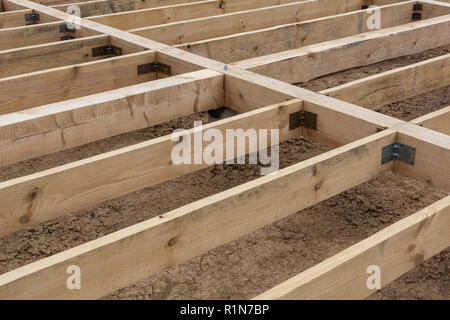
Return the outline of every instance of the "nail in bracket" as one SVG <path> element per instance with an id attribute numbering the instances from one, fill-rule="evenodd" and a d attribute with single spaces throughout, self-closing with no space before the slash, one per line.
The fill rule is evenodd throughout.
<path id="1" fill-rule="evenodd" d="M 292 130 L 298 128 L 302 126 L 307 127 L 305 128 L 316 129 L 317 127 L 317 114 L 303 110 L 293 113 L 291 113 L 289 117 L 289 130 Z"/>
<path id="2" fill-rule="evenodd" d="M 60 25 L 59 26 L 59 32 L 62 33 L 75 33 L 76 29 L 75 28 L 73 25 L 66 24 L 62 24 Z"/>
<path id="3" fill-rule="evenodd" d="M 65 24 L 61 24 L 60 26 L 59 24 L 59 29 L 60 33 L 66 33 L 66 35 L 59 38 L 63 41 L 66 40 L 76 39 L 74 35 L 71 35 L 75 33 L 75 31 L 76 31 L 74 26 L 73 25 Z"/>
<path id="4" fill-rule="evenodd" d="M 36 23 L 40 21 L 40 14 L 36 12 L 34 10 L 30 13 L 26 13 L 25 16 L 25 21 L 27 22 L 29 22 L 25 24 L 28 25 L 38 24 Z"/>
<path id="5" fill-rule="evenodd" d="M 414 3 L 413 8 L 412 20 L 421 20 L 421 13 L 423 8 L 423 4 L 415 4 Z"/>
<path id="6" fill-rule="evenodd" d="M 60 37 L 60 40 L 64 41 L 65 40 L 69 40 L 74 39 L 76 38 L 72 35 L 68 35 Z"/>
<path id="7" fill-rule="evenodd" d="M 390 145 L 383 147 L 382 154 L 382 164 L 384 164 L 394 160 L 398 160 L 411 165 L 414 165 L 415 161 L 416 148 L 396 142 Z"/>
<path id="8" fill-rule="evenodd" d="M 423 4 L 414 4 L 413 6 L 413 10 L 416 11 L 422 11 L 423 9 Z"/>
<path id="9" fill-rule="evenodd" d="M 157 62 L 153 62 L 151 63 L 139 65 L 137 67 L 137 73 L 138 75 L 145 74 L 153 72 L 159 72 L 163 73 L 167 75 L 171 75 L 171 66 Z"/>
<path id="10" fill-rule="evenodd" d="M 107 55 L 111 55 L 118 56 L 122 55 L 122 50 L 121 48 L 110 45 L 100 47 L 92 48 L 92 55 L 93 57 Z"/>

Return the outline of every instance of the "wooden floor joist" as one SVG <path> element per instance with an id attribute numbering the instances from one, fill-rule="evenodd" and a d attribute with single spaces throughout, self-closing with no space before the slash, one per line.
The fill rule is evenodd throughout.
<path id="1" fill-rule="evenodd" d="M 213 16 L 175 22 L 160 25 L 129 30 L 129 32 L 170 45 L 180 44 L 198 41 L 266 28 L 298 22 L 361 9 L 361 1 L 334 0 L 318 1 L 309 1 L 296 2 L 261 8 Z M 271 19 L 267 19 L 267 15 L 271 15 Z"/>
<path id="2" fill-rule="evenodd" d="M 383 132 L 350 144 L 282 170 L 275 174 L 267 176 L 193 203 L 157 217 L 64 252 L 17 269 L 0 276 L 0 298 L 26 298 L 59 299 L 72 298 L 90 299 L 99 298 L 118 289 L 203 253 L 211 249 L 278 220 L 373 178 L 383 171 L 389 170 L 393 164 L 380 165 L 380 151 L 382 147 L 395 141 L 396 132 L 388 130 Z M 66 290 L 66 270 L 69 265 L 78 265 L 86 275 L 83 284 L 83 290 Z"/>
<path id="3" fill-rule="evenodd" d="M 24 26 L 30 23 L 25 19 L 25 15 L 33 12 L 29 10 L 21 10 L 5 12 L 0 12 L 0 29 L 7 28 L 11 28 Z M 39 17 L 39 23 L 45 23 L 57 21 L 57 19 L 51 16 L 42 13 Z"/>
<path id="4" fill-rule="evenodd" d="M 371 265 L 376 265 L 380 267 L 383 273 L 382 282 L 383 287 L 422 262 L 450 246 L 450 234 L 447 229 L 450 224 L 450 195 L 428 207 L 394 224 L 349 248 L 258 296 L 254 299 L 363 299 L 375 291 L 368 289 L 366 285 L 367 275 L 367 268 Z"/>
<path id="5" fill-rule="evenodd" d="M 200 1 L 198 0 L 94 0 L 83 2 L 75 1 L 75 3 L 70 3 L 64 0 L 52 4 L 53 8 L 63 11 L 67 11 L 68 6 L 73 5 L 77 5 L 80 9 L 81 17 L 95 16 L 142 9 L 153 8 L 171 5 L 190 3 Z"/>
<path id="6" fill-rule="evenodd" d="M 172 141 L 172 135 L 166 136 L 73 163 L 36 174 L 0 183 L 0 197 L 11 200 L 0 205 L 0 234 L 3 235 L 72 211 L 90 206 L 106 200 L 175 178 L 182 175 L 208 166 L 206 165 L 176 165 L 171 163 L 171 150 L 178 141 Z M 301 110 L 302 103 L 297 101 L 259 109 L 230 120 L 224 120 L 205 126 L 205 130 L 209 128 L 219 129 L 225 134 L 225 128 L 260 129 L 280 129 L 280 139 L 284 141 L 301 135 L 299 130 L 289 130 L 289 114 Z M 36 194 L 32 201 L 37 205 L 30 210 L 28 195 L 31 185 Z M 77 177 L 81 179 L 77 183 L 73 183 Z M 194 129 L 190 129 L 189 134 L 193 135 Z M 129 166 L 129 170 L 124 170 L 123 166 Z M 251 153 L 257 150 L 246 150 Z"/>
<path id="7" fill-rule="evenodd" d="M 0 116 L 0 127 L 3 132 L 3 136 L 10 138 L 2 140 L 0 163 L 4 165 L 49 153 L 76 146 L 99 139 L 125 132 L 117 123 L 115 118 L 111 117 L 109 124 L 103 120 L 101 126 L 110 128 L 109 133 L 95 129 L 90 132 L 103 132 L 102 136 L 91 134 L 92 140 L 86 140 L 85 132 L 87 128 L 79 125 L 74 126 L 69 122 L 68 126 L 60 122 L 58 126 L 51 128 L 41 123 L 52 123 L 51 117 L 61 117 L 58 104 L 35 108 L 32 118 L 21 114 L 12 116 L 6 115 Z M 449 84 L 448 54 L 405 67 L 399 68 L 333 88 L 321 91 L 321 93 L 333 96 L 345 101 L 357 104 L 367 108 L 372 108 L 411 97 L 420 93 L 430 91 Z M 221 100 L 219 89 L 224 85 L 214 80 L 219 77 L 204 78 L 202 74 L 211 75 L 211 72 L 200 71 L 184 76 L 183 79 L 192 77 L 193 81 L 202 81 L 202 87 L 207 97 L 209 89 L 217 93 L 212 95 L 217 101 L 211 100 L 202 108 L 195 108 L 194 100 L 182 100 L 189 109 L 176 109 L 166 117 L 153 115 L 148 117 L 150 122 L 144 119 L 132 122 L 130 126 L 126 126 L 127 131 L 139 129 L 146 125 L 153 125 L 189 114 L 185 110 L 196 112 L 224 105 L 223 97 Z M 117 100 L 112 99 L 114 92 L 120 92 L 127 95 L 127 91 L 134 93 L 134 88 L 113 90 L 107 95 L 108 99 L 102 105 L 107 101 L 112 105 L 120 105 L 121 95 L 117 96 Z M 72 105 L 79 105 L 80 110 L 88 108 L 97 108 L 97 104 L 80 104 L 84 99 L 74 99 Z M 136 118 L 136 112 L 143 106 L 138 104 L 141 100 L 133 98 L 131 104 Z M 446 122 L 444 117 L 432 127 L 440 126 L 440 131 L 445 129 Z M 89 126 L 88 120 L 93 121 L 94 129 L 97 122 L 97 118 L 88 119 L 84 118 L 84 126 Z M 126 104 L 121 110 L 127 115 L 130 109 Z M 158 109 L 167 106 L 167 101 L 161 100 L 161 105 Z M 96 100 L 102 101 L 100 97 L 89 97 L 88 101 Z M 61 134 L 65 136 L 63 144 L 60 138 Z M 21 144 L 21 148 L 13 147 L 17 144 Z M 174 86 L 176 82 L 166 82 Z M 187 102 L 192 103 L 192 107 L 188 107 Z M 74 110 L 65 108 L 64 112 Z M 147 92 L 153 92 L 151 86 Z M 365 99 L 356 99 L 357 95 Z M 203 93 L 198 97 L 203 100 Z M 25 126 L 32 129 L 23 130 Z M 83 138 L 76 140 L 77 135 Z M 189 88 L 188 94 L 192 94 Z M 44 145 L 46 149 L 39 147 Z M 200 77 L 196 78 L 197 73 Z M 256 103 L 261 105 L 260 101 Z"/>
<path id="8" fill-rule="evenodd" d="M 398 68 L 344 84 L 340 86 L 321 91 L 320 93 L 367 108 L 373 109 L 397 101 L 399 101 L 449 85 L 450 85 L 450 54 L 448 54 L 403 67 Z"/>
<path id="9" fill-rule="evenodd" d="M 372 13 L 367 9 L 310 20 L 300 17 L 296 23 L 278 25 L 271 28 L 241 33 L 179 45 L 177 47 L 189 52 L 227 63 L 239 61 L 316 44 L 370 31 L 366 22 Z M 411 22 L 411 18 L 414 1 L 379 7 L 382 18 L 382 28 L 393 27 Z M 335 12 L 343 11 L 338 7 Z"/>
<path id="10" fill-rule="evenodd" d="M 302 48 L 273 54 L 236 63 L 235 65 L 263 75 L 291 83 L 305 82 L 321 76 L 348 69 L 367 65 L 409 54 L 417 53 L 432 48 L 450 44 L 450 14 L 426 20 L 414 22 L 404 25 L 381 30 L 372 31 L 367 33 L 344 38 Z"/>
<path id="11" fill-rule="evenodd" d="M 158 124 L 197 112 L 218 108 L 224 105 L 223 76 L 215 72 L 207 70 L 200 71 L 123 88 L 93 95 L 34 108 L 27 112 L 10 113 L 0 116 L 0 135 L 2 139 L 0 143 L 0 165 L 5 165 L 78 146 L 91 142 L 127 132 Z"/>
<path id="12" fill-rule="evenodd" d="M 131 11 L 91 17 L 87 19 L 122 30 L 126 30 L 177 21 L 188 20 L 201 17 L 217 15 L 269 6 L 286 3 L 295 2 L 299 0 L 249 0 L 245 1 L 237 0 L 227 0 L 223 1 L 211 0 L 205 0 L 192 3 L 173 5 L 165 7 L 153 8 Z M 362 2 L 359 0 L 349 0 L 354 1 Z"/>
<path id="13" fill-rule="evenodd" d="M 433 186 L 446 192 L 450 192 L 450 168 L 449 164 L 450 154 L 450 136 L 445 134 L 412 124 L 408 124 L 399 128 L 398 133 L 398 142 L 411 146 L 416 147 L 416 154 L 414 166 L 408 165 L 400 161 L 396 162 L 395 170 L 403 175 L 413 177 L 416 179 L 421 180 Z"/>
<path id="14" fill-rule="evenodd" d="M 389 171 L 421 180 L 445 192 L 450 193 L 450 111 L 448 107 L 407 122 L 373 111 L 381 106 L 450 85 L 449 53 L 316 92 L 291 85 L 334 73 L 450 44 L 450 4 L 441 1 L 359 0 L 94 0 L 3 0 L 0 11 L 0 166 L 8 165 L 208 110 L 226 106 L 242 114 L 205 125 L 202 130 L 215 129 L 224 134 L 227 129 L 278 129 L 281 142 L 301 136 L 334 147 L 331 151 L 153 218 L 0 275 L 0 299 L 96 299 L 106 295 L 309 207 Z M 179 140 L 168 135 L 0 183 L 0 237 L 63 215 L 206 168 L 212 164 L 174 164 L 170 154 Z M 374 292 L 366 287 L 367 265 L 377 263 L 383 270 L 383 286 L 449 246 L 450 198 L 447 197 L 400 221 L 258 296 L 262 299 L 364 298 Z M 66 286 L 68 265 L 78 265 L 83 271 L 83 290 L 68 290 Z M 395 152 L 386 160 L 386 147 L 396 148 L 399 143 L 414 149 L 414 161 L 407 163 L 397 160 Z M 80 28 L 73 33 L 60 29 L 71 16 L 66 11 L 73 4 L 81 9 Z M 373 31 L 366 22 L 376 11 L 381 14 L 381 26 Z M 42 19 L 33 18 L 33 25 L 22 24 L 26 13 L 37 12 Z M 226 152 L 232 145 L 228 141 L 222 146 L 226 161 L 236 156 Z M 187 130 L 183 139 L 194 138 L 199 129 Z M 308 125 L 303 117 L 312 113 L 316 123 Z M 250 144 L 244 152 L 256 152 L 260 146 Z M 292 127 L 293 115 L 300 115 L 299 123 Z M 201 151 L 194 148 L 189 151 L 192 158 Z"/>
<path id="15" fill-rule="evenodd" d="M 105 35 L 99 35 L 65 42 L 54 42 L 49 44 L 45 44 L 0 51 L 0 78 L 23 74 L 67 65 L 81 63 L 105 58 L 102 56 L 92 57 L 92 48 L 105 46 L 110 44 L 109 36 Z"/>
<path id="16" fill-rule="evenodd" d="M 443 133 L 450 136 L 450 125 L 449 127 L 450 119 L 450 106 L 447 107 L 432 113 L 423 116 L 411 122 L 413 123 L 430 129 L 436 131 Z"/>
<path id="17" fill-rule="evenodd" d="M 32 25 L 23 27 L 0 29 L 0 50 L 6 50 L 48 43 L 61 41 L 61 37 L 66 36 L 66 34 L 60 32 L 61 21 L 57 22 L 53 22 L 49 23 Z M 82 27 L 80 29 L 76 29 L 75 32 L 70 34 L 76 38 L 80 38 L 98 35 L 101 33 Z"/>
<path id="18" fill-rule="evenodd" d="M 56 68 L 4 78 L 0 79 L 0 114 L 15 112 L 28 108 L 52 103 L 110 90 L 156 79 L 156 72 L 138 74 L 138 66 L 151 63 L 156 61 L 156 53 L 151 51 L 137 53 L 74 65 Z"/>

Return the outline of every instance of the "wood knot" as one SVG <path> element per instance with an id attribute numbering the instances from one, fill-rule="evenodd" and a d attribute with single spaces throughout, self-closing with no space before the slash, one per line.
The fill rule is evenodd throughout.
<path id="1" fill-rule="evenodd" d="M 177 242 L 178 238 L 177 240 L 177 237 L 175 237 L 171 238 L 168 242 L 168 246 L 170 247 L 173 247 Z"/>
<path id="2" fill-rule="evenodd" d="M 19 223 L 25 224 L 29 222 L 30 220 L 30 216 L 28 215 L 25 215 L 21 216 L 19 220 L 21 222 Z"/>
<path id="3" fill-rule="evenodd" d="M 32 201 L 36 199 L 39 195 L 41 192 L 41 190 L 37 187 L 34 188 L 28 193 L 26 197 L 28 201 Z"/>
<path id="4" fill-rule="evenodd" d="M 317 191 L 322 187 L 323 183 L 324 182 L 319 182 L 315 185 L 314 189 Z"/>
<path id="5" fill-rule="evenodd" d="M 414 257 L 414 263 L 416 266 L 420 264 L 424 261 L 424 255 L 421 253 L 417 253 Z"/>

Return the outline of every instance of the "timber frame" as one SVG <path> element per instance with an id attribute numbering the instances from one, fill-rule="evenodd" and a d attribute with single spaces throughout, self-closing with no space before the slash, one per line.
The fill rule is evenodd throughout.
<path id="1" fill-rule="evenodd" d="M 450 54 L 441 56 L 358 80 L 317 93 L 292 85 L 343 70 L 366 65 L 450 44 L 450 1 L 340 0 L 113 0 L 77 1 L 65 0 L 1 0 L 0 17 L 0 165 L 7 165 L 154 125 L 194 113 L 227 106 L 241 114 L 203 126 L 223 131 L 230 128 L 280 129 L 280 142 L 301 136 L 336 148 L 321 155 L 140 223 L 0 275 L 0 299 L 96 299 L 194 257 L 367 181 L 388 170 L 423 181 L 450 193 L 450 106 L 408 123 L 373 111 L 377 107 L 450 85 Z M 176 143 L 166 136 L 0 183 L 0 236 L 202 169 L 209 165 L 176 165 L 170 162 L 171 150 Z M 450 245 L 450 195 L 434 204 L 398 222 L 256 297 L 260 299 L 362 299 L 375 292 L 366 287 L 367 265 L 379 265 L 383 271 L 382 286 L 387 284 Z M 383 147 L 413 146 L 413 164 L 394 157 L 382 161 Z M 67 268 L 77 264 L 83 271 L 83 290 L 66 289 Z M 289 127 L 290 115 L 299 112 L 315 113 L 317 120 L 314 126 Z M 369 30 L 365 22 L 372 9 L 368 5 L 377 5 L 383 19 L 381 30 Z M 64 28 L 70 16 L 65 9 L 75 3 L 81 10 L 80 29 Z"/>

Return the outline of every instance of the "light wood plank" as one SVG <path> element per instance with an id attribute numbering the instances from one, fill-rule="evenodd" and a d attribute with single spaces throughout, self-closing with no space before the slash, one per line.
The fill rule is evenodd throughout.
<path id="1" fill-rule="evenodd" d="M 450 54 L 441 56 L 403 67 L 398 68 L 354 81 L 332 88 L 321 91 L 320 93 L 370 109 L 375 109 L 379 107 L 393 102 L 402 100 L 434 90 L 446 86 L 450 84 Z"/>
<path id="2" fill-rule="evenodd" d="M 450 105 L 442 109 L 428 114 L 418 118 L 412 121 L 412 123 L 419 125 L 432 130 L 440 132 L 444 134 L 450 135 Z"/>
<path id="3" fill-rule="evenodd" d="M 67 149 L 105 138 L 161 123 L 198 112 L 218 108 L 224 105 L 223 76 L 213 71 L 203 70 L 165 79 L 157 80 L 115 90 L 26 110 L 22 112 L 0 115 L 0 166 Z"/>
<path id="4" fill-rule="evenodd" d="M 80 9 L 81 13 L 81 17 L 95 16 L 128 11 L 159 7 L 178 4 L 188 3 L 192 2 L 196 2 L 199 0 L 93 0 L 95 1 L 80 2 L 69 4 L 72 5 L 77 5 Z M 59 4 L 55 4 L 51 6 L 54 8 L 62 11 L 66 11 L 68 6 L 66 1 L 64 0 Z"/>
<path id="5" fill-rule="evenodd" d="M 431 257 L 450 246 L 450 195 L 426 208 L 388 227 L 368 238 L 347 249 L 254 298 L 257 299 L 283 299 L 287 300 L 300 299 L 363 299 L 375 291 L 367 288 L 367 279 L 371 276 L 367 272 L 367 268 L 372 265 L 380 267 L 382 287 L 386 285 Z"/>
<path id="6" fill-rule="evenodd" d="M 288 98 L 296 98 L 304 100 L 309 104 L 318 106 L 317 108 L 331 109 L 337 114 L 341 113 L 345 116 L 353 118 L 360 118 L 360 120 L 377 125 L 381 128 L 385 128 L 397 125 L 400 121 L 384 115 L 306 90 L 290 85 L 286 83 L 265 77 L 238 67 L 233 66 L 230 68 L 219 62 L 196 55 L 135 35 L 113 28 L 96 23 L 85 19 L 81 19 L 81 25 L 126 41 L 138 44 L 149 49 L 153 49 L 158 51 L 158 61 L 165 59 L 180 60 L 225 74 L 225 88 L 226 92 L 225 101 L 226 105 L 231 105 L 239 111 L 248 111 L 255 107 L 254 102 L 258 99 L 262 100 L 270 94 L 272 100 L 277 96 L 281 99 L 275 102 L 280 102 Z M 44 7 L 27 0 L 10 0 L 36 10 L 40 10 L 58 18 L 65 19 L 69 16 L 60 11 Z M 437 22 L 431 19 L 424 24 L 427 26 Z M 256 92 L 260 92 L 263 91 L 259 97 L 255 99 Z M 252 87 L 251 92 L 250 90 L 242 91 L 246 87 Z M 252 96 L 251 100 L 247 100 L 246 96 Z M 335 137 L 330 140 L 338 142 Z M 390 33 L 380 30 L 388 35 Z M 273 103 L 270 99 L 267 103 Z"/>
<path id="7" fill-rule="evenodd" d="M 13 3 L 8 0 L 2 0 L 1 3 L 2 1 L 3 10 L 6 11 L 15 11 L 27 9 L 27 7 L 14 3 Z"/>
<path id="8" fill-rule="evenodd" d="M 398 142 L 415 147 L 416 151 L 415 164 L 412 166 L 399 161 L 396 162 L 395 168 L 400 174 L 424 181 L 428 184 L 433 186 L 446 192 L 450 192 L 450 136 L 448 135 L 415 125 L 411 124 L 407 124 L 398 128 Z"/>
<path id="9" fill-rule="evenodd" d="M 243 61 L 233 64 L 239 67 L 247 69 L 257 73 L 291 83 L 306 82 L 318 77 L 347 69 L 372 64 L 404 55 L 418 53 L 433 48 L 450 44 L 450 15 L 438 17 L 410 23 L 405 25 L 379 30 L 318 44 Z"/>
<path id="10" fill-rule="evenodd" d="M 104 56 L 92 57 L 92 48 L 110 45 L 109 36 L 105 35 L 96 36 L 78 39 L 71 41 L 65 41 L 7 50 L 0 52 L 0 78 L 6 77 L 58 67 L 87 62 L 95 60 L 104 59 Z M 125 55 L 127 52 L 123 52 Z"/>
<path id="11" fill-rule="evenodd" d="M 170 45 L 181 44 L 219 37 L 266 28 L 338 14 L 361 9 L 361 0 L 308 0 L 310 1 L 297 2 L 237 12 L 233 13 L 187 20 L 179 22 L 173 22 L 160 25 L 129 30 L 129 32 L 157 41 Z"/>
<path id="12" fill-rule="evenodd" d="M 163 182 L 208 166 L 207 164 L 197 165 L 192 164 L 174 165 L 171 160 L 171 150 L 179 141 L 172 141 L 170 135 L 159 138 L 79 161 L 24 177 L 0 183 L 0 198 L 5 199 L 0 206 L 0 236 L 88 206 Z M 295 100 L 288 103 L 263 108 L 256 111 L 207 125 L 203 128 L 213 128 L 221 130 L 225 136 L 225 129 L 280 129 L 280 140 L 284 141 L 300 135 L 301 129 L 289 130 L 289 114 L 301 110 L 302 103 Z M 193 134 L 193 129 L 188 133 Z M 251 149 L 246 152 L 256 151 Z M 16 195 L 11 198 L 12 193 Z"/>
<path id="13" fill-rule="evenodd" d="M 224 0 L 222 5 L 216 0 L 208 0 L 185 4 L 175 5 L 164 7 L 154 8 L 118 13 L 107 15 L 88 17 L 87 19 L 122 30 L 132 29 L 178 21 L 223 14 L 269 6 L 293 2 L 297 2 L 300 0 L 248 0 L 244 1 L 238 0 Z"/>
<path id="14" fill-rule="evenodd" d="M 236 75 L 225 74 L 225 104 L 240 112 L 251 110 L 258 108 L 258 102 L 265 101 L 272 103 L 294 98 L 302 99 L 304 103 L 304 109 L 317 115 L 317 129 L 311 129 L 305 128 L 303 132 L 304 136 L 310 139 L 333 147 L 337 147 L 362 138 L 375 133 L 379 130 L 404 124 L 404 122 L 382 114 L 322 95 L 314 93 L 310 91 L 268 78 L 258 76 L 250 77 L 236 73 Z"/>
<path id="15" fill-rule="evenodd" d="M 59 22 L 52 22 L 22 27 L 0 29 L 0 50 L 6 50 L 23 47 L 36 45 L 53 42 L 57 42 L 61 41 L 61 37 L 65 35 L 64 33 L 60 33 L 59 26 L 63 23 Z M 77 38 L 89 37 L 90 36 L 99 35 L 99 32 L 83 27 L 76 29 L 73 35 Z M 65 40 L 69 42 L 73 40 Z"/>
<path id="16" fill-rule="evenodd" d="M 120 48 L 123 55 L 144 51 L 142 47 L 136 46 L 122 40 L 113 38 L 107 35 L 100 35 L 67 41 L 62 41 L 2 51 L 0 51 L 0 77 L 6 77 L 48 69 L 104 59 L 109 55 L 93 57 L 92 52 L 93 48 L 111 45 Z"/>
<path id="17" fill-rule="evenodd" d="M 380 150 L 384 145 L 392 143 L 395 139 L 395 132 L 385 131 L 286 168 L 272 175 L 266 176 L 188 205 L 82 245 L 17 269 L 0 276 L 0 299 L 54 298 L 61 299 L 92 299 L 101 297 L 172 266 L 197 256 L 213 248 L 238 238 L 244 235 L 317 203 L 375 177 L 382 172 L 391 169 L 392 165 L 380 165 Z M 68 290 L 66 286 L 67 275 L 66 270 L 69 265 L 78 265 L 82 271 L 82 290 Z M 108 171 L 116 166 L 108 166 L 103 168 Z M 148 163 L 148 154 L 141 156 Z M 128 168 L 138 160 L 134 157 Z M 105 170 L 95 170 L 96 174 Z M 46 193 L 38 193 L 38 197 Z"/>
<path id="18" fill-rule="evenodd" d="M 370 124 L 366 130 L 372 130 L 374 125 L 385 129 L 403 122 L 393 118 L 325 96 L 247 71 L 238 67 L 225 68 L 224 64 L 196 55 L 135 35 L 87 20 L 81 18 L 81 25 L 108 34 L 116 38 L 141 45 L 149 49 L 154 49 L 158 51 L 158 61 L 167 60 L 180 60 L 225 74 L 225 89 L 226 93 L 225 104 L 243 112 L 259 107 L 254 103 L 259 100 L 268 103 L 278 103 L 288 99 L 296 98 L 304 100 L 308 106 L 317 105 L 316 109 L 331 110 L 339 117 L 359 119 L 362 123 Z M 68 15 L 60 11 L 44 7 L 26 0 L 10 0 L 16 3 L 25 4 L 29 7 L 46 12 L 58 18 L 66 19 Z M 336 143 L 353 141 L 361 137 L 351 133 L 347 136 L 341 138 L 333 133 L 328 133 L 323 139 Z M 338 123 L 334 123 L 333 127 L 337 127 Z M 343 132 L 338 128 L 337 132 Z M 356 130 L 360 133 L 364 131 Z"/>
<path id="19" fill-rule="evenodd" d="M 26 26 L 29 22 L 25 20 L 25 14 L 33 12 L 31 10 L 27 9 L 23 10 L 11 11 L 4 12 L 0 12 L 0 29 L 5 28 L 11 28 L 15 27 Z M 42 23 L 46 23 L 50 22 L 57 21 L 57 19 L 53 17 L 46 14 L 41 13 L 39 14 L 40 18 L 38 24 Z"/>
<path id="20" fill-rule="evenodd" d="M 367 25 L 367 21 L 373 13 L 368 10 L 359 10 L 351 12 L 305 21 L 301 19 L 290 24 L 279 25 L 265 29 L 241 33 L 179 45 L 177 47 L 189 52 L 222 62 L 230 63 L 303 47 L 371 31 Z M 414 1 L 379 7 L 383 29 L 404 24 L 411 22 L 412 8 Z M 310 9 L 306 6 L 304 10 Z"/>
<path id="21" fill-rule="evenodd" d="M 156 52 L 148 51 L 128 55 L 116 57 L 69 66 L 57 68 L 0 79 L 0 114 L 15 112 L 29 108 L 97 93 L 148 81 L 156 79 L 156 72 L 138 75 L 137 70 L 138 65 L 149 63 L 156 61 Z"/>

